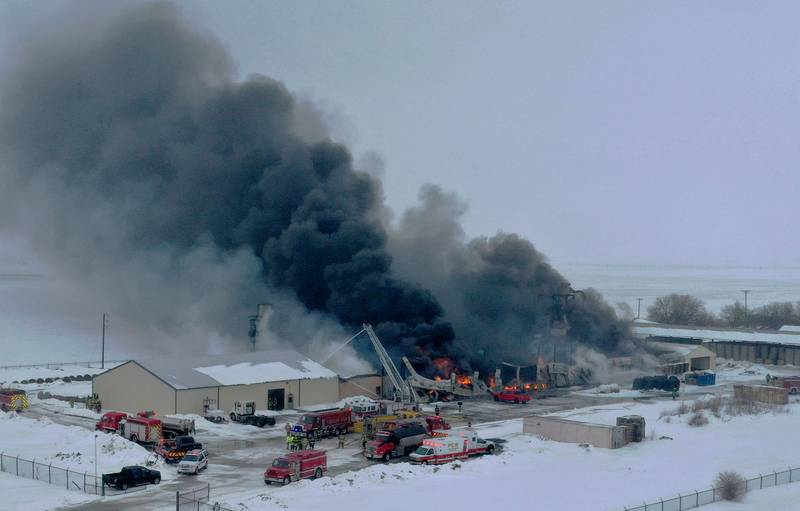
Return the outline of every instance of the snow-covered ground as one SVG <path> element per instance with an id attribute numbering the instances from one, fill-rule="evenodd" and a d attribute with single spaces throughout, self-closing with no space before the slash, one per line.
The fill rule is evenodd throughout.
<path id="1" fill-rule="evenodd" d="M 39 481 L 21 478 L 5 473 L 0 473 L 0 509 L 7 511 L 49 511 L 63 506 L 80 504 L 96 498 L 76 491 L 67 491 L 60 487 L 52 486 Z"/>
<path id="2" fill-rule="evenodd" d="M 702 507 L 702 511 L 781 511 L 794 510 L 800 508 L 800 484 L 796 483 L 792 483 L 766 489 L 753 491 L 746 494 L 741 502 L 719 502 Z"/>
<path id="3" fill-rule="evenodd" d="M 46 418 L 33 419 L 14 412 L 0 412 L 0 452 L 6 455 L 15 456 L 45 464 L 49 464 L 71 470 L 93 474 L 95 470 L 95 438 L 97 449 L 97 473 L 117 471 L 124 465 L 145 464 L 150 453 L 142 447 L 117 435 L 97 433 L 82 427 L 57 424 Z"/>
<path id="4" fill-rule="evenodd" d="M 536 506 L 545 509 L 620 509 L 624 506 L 709 486 L 720 470 L 735 470 L 747 476 L 786 466 L 800 458 L 800 444 L 784 441 L 795 433 L 800 407 L 794 403 L 786 413 L 716 418 L 709 416 L 710 424 L 694 428 L 685 423 L 689 416 L 671 417 L 669 424 L 659 418 L 663 412 L 678 406 L 671 401 L 612 404 L 559 413 L 562 417 L 612 425 L 619 415 L 640 414 L 647 420 L 647 441 L 615 450 L 589 448 L 522 435 L 520 419 L 476 426 L 484 437 L 503 439 L 501 454 L 438 467 L 416 466 L 406 463 L 373 466 L 369 468 L 315 481 L 306 481 L 283 488 L 258 490 L 227 501 L 234 509 L 264 510 L 279 507 L 289 509 L 346 509 L 356 502 L 380 502 L 383 510 L 406 510 L 410 497 L 425 504 L 425 509 L 509 507 L 528 501 L 535 495 Z"/>

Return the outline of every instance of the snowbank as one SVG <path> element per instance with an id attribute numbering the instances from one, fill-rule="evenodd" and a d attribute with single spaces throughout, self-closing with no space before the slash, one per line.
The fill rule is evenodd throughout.
<path id="1" fill-rule="evenodd" d="M 94 473 L 95 434 L 97 449 L 97 474 L 115 471 L 126 465 L 145 464 L 150 453 L 142 447 L 117 435 L 98 433 L 76 426 L 67 426 L 54 423 L 47 418 L 31 419 L 12 412 L 6 413 L 0 412 L 0 452 L 6 455 L 15 456 L 81 472 Z"/>

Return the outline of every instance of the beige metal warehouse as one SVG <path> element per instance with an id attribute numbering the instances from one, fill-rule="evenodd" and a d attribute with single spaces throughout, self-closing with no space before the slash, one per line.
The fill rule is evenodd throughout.
<path id="1" fill-rule="evenodd" d="M 92 381 L 93 393 L 97 394 L 104 409 L 134 413 L 140 410 L 152 410 L 159 414 L 188 413 L 202 414 L 205 408 L 230 411 L 235 401 L 255 401 L 257 409 L 280 410 L 286 408 L 299 408 L 339 401 L 339 376 L 332 371 L 294 351 L 284 350 L 195 357 L 168 357 L 144 360 L 131 360 L 95 376 Z"/>

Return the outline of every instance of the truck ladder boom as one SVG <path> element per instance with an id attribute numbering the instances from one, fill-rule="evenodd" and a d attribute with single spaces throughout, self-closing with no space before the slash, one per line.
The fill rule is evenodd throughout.
<path id="1" fill-rule="evenodd" d="M 364 324 L 363 328 L 367 333 L 380 360 L 385 369 L 390 380 L 395 389 L 400 392 L 401 396 L 403 402 L 408 402 L 419 403 L 419 398 L 413 389 L 402 377 L 396 366 L 378 338 L 370 324 Z"/>

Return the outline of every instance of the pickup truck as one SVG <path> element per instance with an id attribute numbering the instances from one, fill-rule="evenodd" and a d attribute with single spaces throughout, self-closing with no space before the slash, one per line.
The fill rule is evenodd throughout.
<path id="1" fill-rule="evenodd" d="M 523 390 L 515 389 L 505 389 L 494 393 L 494 400 L 498 401 L 514 403 L 527 403 L 531 401 L 531 397 L 528 393 Z"/>
<path id="2" fill-rule="evenodd" d="M 139 466 L 129 466 L 124 468 L 119 472 L 115 473 L 103 474 L 102 479 L 103 484 L 111 487 L 115 487 L 123 491 L 128 489 L 129 487 L 146 484 L 159 484 L 161 480 L 161 475 L 159 471 Z"/>

